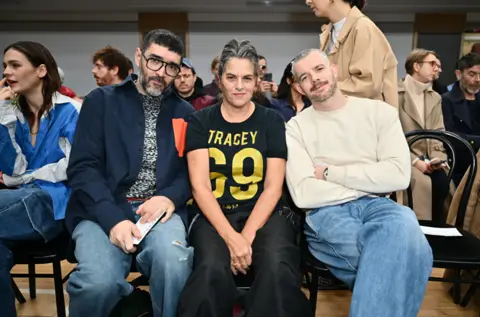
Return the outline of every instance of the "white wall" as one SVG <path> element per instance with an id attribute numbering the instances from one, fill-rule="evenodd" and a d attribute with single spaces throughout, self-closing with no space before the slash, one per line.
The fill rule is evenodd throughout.
<path id="1" fill-rule="evenodd" d="M 274 80 L 278 83 L 282 77 L 285 67 L 291 59 L 303 49 L 319 47 L 319 31 L 322 25 L 309 23 L 308 24 L 268 23 L 255 22 L 247 23 L 242 22 L 236 23 L 220 22 L 216 23 L 206 22 L 190 22 L 190 57 L 198 74 L 203 80 L 205 84 L 211 81 L 210 64 L 214 56 L 218 55 L 226 43 L 233 38 L 240 40 L 247 39 L 253 43 L 259 53 L 267 58 L 269 69 L 273 74 Z M 413 27 L 412 23 L 380 23 L 379 27 L 384 31 L 399 61 L 398 69 L 399 77 L 404 76 L 405 72 L 404 67 L 405 58 L 412 49 Z"/>
<path id="2" fill-rule="evenodd" d="M 313 33 L 303 32 L 296 32 L 292 28 L 274 29 L 280 26 L 276 23 L 266 24 L 258 23 L 242 24 L 232 23 L 207 23 L 199 22 L 190 24 L 190 56 L 198 74 L 207 83 L 211 81 L 210 65 L 213 58 L 220 53 L 226 43 L 233 38 L 240 40 L 249 39 L 257 50 L 258 53 L 266 57 L 268 62 L 269 71 L 273 73 L 273 77 L 274 81 L 279 82 L 286 66 L 296 54 L 305 48 L 318 47 L 319 40 L 318 36 Z"/>
<path id="3" fill-rule="evenodd" d="M 95 51 L 105 46 L 110 45 L 120 50 L 130 58 L 134 57 L 135 50 L 139 42 L 137 23 L 90 23 L 86 24 L 80 23 L 68 23 L 58 22 L 52 23 L 42 22 L 36 23 L 9 24 L 8 27 L 0 24 L 0 54 L 3 60 L 3 49 L 8 45 L 17 41 L 26 40 L 40 42 L 48 48 L 65 74 L 65 85 L 72 88 L 80 97 L 97 87 L 91 72 L 92 66 L 91 58 Z"/>
<path id="4" fill-rule="evenodd" d="M 128 57 L 133 59 L 135 50 L 139 41 L 136 22 L 90 22 L 86 23 L 78 22 L 73 23 L 63 22 L 43 22 L 17 23 L 0 23 L 0 56 L 3 52 L 3 48 L 16 41 L 23 40 L 29 40 L 41 42 L 50 50 L 65 73 L 65 84 L 75 90 L 78 95 L 84 95 L 97 86 L 91 72 L 92 66 L 91 57 L 96 50 L 107 45 L 111 45 L 123 51 Z M 259 22 L 190 22 L 190 56 L 198 73 L 203 80 L 205 84 L 211 82 L 210 65 L 211 61 L 215 55 L 219 54 L 224 45 L 232 38 L 245 39 L 251 40 L 260 54 L 266 56 L 275 81 L 279 83 L 285 67 L 292 58 L 303 49 L 320 46 L 318 34 L 322 23 L 276 22 L 267 23 Z M 406 56 L 412 48 L 413 24 L 409 23 L 379 23 L 380 28 L 384 31 L 391 44 L 399 62 L 399 76 L 404 76 L 403 66 Z"/>

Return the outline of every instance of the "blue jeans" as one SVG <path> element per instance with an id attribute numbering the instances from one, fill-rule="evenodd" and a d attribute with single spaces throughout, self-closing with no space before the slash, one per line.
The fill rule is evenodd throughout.
<path id="1" fill-rule="evenodd" d="M 418 314 L 432 269 L 432 254 L 431 249 L 420 227 L 413 211 L 386 198 L 365 197 L 360 199 L 340 205 L 326 207 L 313 210 L 309 213 L 306 219 L 305 231 L 309 248 L 313 255 L 328 266 L 333 274 L 352 288 L 353 293 L 349 317 L 414 317 Z"/>
<path id="2" fill-rule="evenodd" d="M 35 186 L 16 189 L 6 189 L 0 190 L 0 316 L 5 317 L 16 317 L 15 300 L 11 284 L 10 270 L 14 266 L 12 249 L 23 243 L 47 241 L 61 233 L 63 229 L 63 222 L 54 220 L 52 201 L 50 195 L 46 192 Z"/>
<path id="3" fill-rule="evenodd" d="M 70 317 L 103 317 L 108 316 L 120 299 L 129 295 L 133 290 L 133 286 L 125 280 L 129 274 L 133 255 L 124 253 L 121 249 L 111 243 L 109 238 L 97 223 L 83 219 L 75 228 L 72 237 L 75 242 L 75 256 L 79 264 L 70 277 L 67 289 L 70 299 Z M 136 256 L 137 266 L 140 272 L 150 279 L 150 291 L 155 317 L 172 317 L 176 316 L 178 301 L 181 292 L 190 274 L 193 260 L 193 248 L 189 247 L 186 240 L 187 236 L 184 224 L 179 215 L 173 214 L 172 218 L 164 224 L 159 222 L 140 243 L 139 251 Z"/>

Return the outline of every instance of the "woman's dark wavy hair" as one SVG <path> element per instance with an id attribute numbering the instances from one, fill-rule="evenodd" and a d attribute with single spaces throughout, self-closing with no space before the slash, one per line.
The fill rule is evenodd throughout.
<path id="1" fill-rule="evenodd" d="M 293 83 L 294 79 L 294 77 L 292 71 L 292 66 L 291 62 L 289 62 L 286 67 L 285 69 L 279 85 L 278 87 L 276 99 L 287 99 L 289 104 L 293 105 L 292 93 L 291 92 L 291 83 Z M 289 80 L 290 84 L 289 84 L 287 80 Z"/>
<path id="2" fill-rule="evenodd" d="M 349 3 L 351 7 L 355 6 L 360 10 L 364 9 L 366 5 L 366 0 L 343 0 L 348 3 Z"/>
<path id="3" fill-rule="evenodd" d="M 42 88 L 43 103 L 38 114 L 38 118 L 41 118 L 43 114 L 49 111 L 53 106 L 52 102 L 54 94 L 61 88 L 61 81 L 56 61 L 48 49 L 39 43 L 30 41 L 19 41 L 6 47 L 4 51 L 4 55 L 8 50 L 12 49 L 22 53 L 35 68 L 36 68 L 43 64 L 46 68 L 46 75 L 42 79 L 43 83 Z M 34 123 L 35 117 L 31 111 L 24 96 L 20 95 L 18 98 L 18 107 L 26 118 L 31 127 Z"/>
<path id="4" fill-rule="evenodd" d="M 294 81 L 294 76 L 292 70 L 292 62 L 289 62 L 286 67 L 285 69 L 279 85 L 278 87 L 276 99 L 286 99 L 288 100 L 288 104 L 292 107 L 294 107 L 294 102 L 292 96 L 291 87 L 291 83 L 292 85 Z M 302 98 L 305 103 L 309 103 L 308 99 L 304 95 Z M 287 80 L 289 80 L 290 84 L 289 84 Z"/>

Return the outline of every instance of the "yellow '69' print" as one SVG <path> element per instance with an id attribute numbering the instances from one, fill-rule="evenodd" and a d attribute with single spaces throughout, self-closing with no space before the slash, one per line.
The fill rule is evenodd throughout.
<path id="1" fill-rule="evenodd" d="M 257 194 L 258 188 L 258 184 L 263 178 L 263 158 L 261 152 L 254 148 L 245 148 L 234 154 L 232 161 L 232 177 L 235 182 L 240 185 L 245 185 L 250 184 L 246 190 L 242 190 L 240 186 L 230 186 L 229 190 L 232 197 L 237 200 L 245 200 L 252 199 Z M 215 179 L 215 188 L 213 192 L 214 195 L 217 199 L 223 196 L 225 192 L 226 176 L 217 172 L 210 172 L 210 179 Z M 209 148 L 209 156 L 214 159 L 216 165 L 226 165 L 226 158 L 223 152 L 217 148 Z M 253 161 L 253 171 L 252 175 L 246 176 L 243 171 L 244 160 L 250 157 Z"/>

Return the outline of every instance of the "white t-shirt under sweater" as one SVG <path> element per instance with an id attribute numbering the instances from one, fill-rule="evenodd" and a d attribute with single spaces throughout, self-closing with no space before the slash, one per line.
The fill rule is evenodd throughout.
<path id="1" fill-rule="evenodd" d="M 332 29 L 330 36 L 330 40 L 327 49 L 327 53 L 329 53 L 332 49 L 333 48 L 342 29 L 345 23 L 346 19 L 346 17 L 333 24 Z"/>
<path id="2" fill-rule="evenodd" d="M 395 108 L 387 106 L 383 101 L 352 97 L 348 97 L 346 105 L 338 110 L 326 112 L 316 110 L 313 106 L 306 109 L 287 123 L 287 137 L 288 155 L 286 176 L 288 188 L 297 207 L 305 209 L 310 209 L 339 204 L 358 199 L 363 196 L 388 193 L 406 189 L 410 183 L 411 173 L 410 152 Z M 329 165 L 327 181 L 317 179 L 314 174 L 314 168 L 319 165 Z"/>

